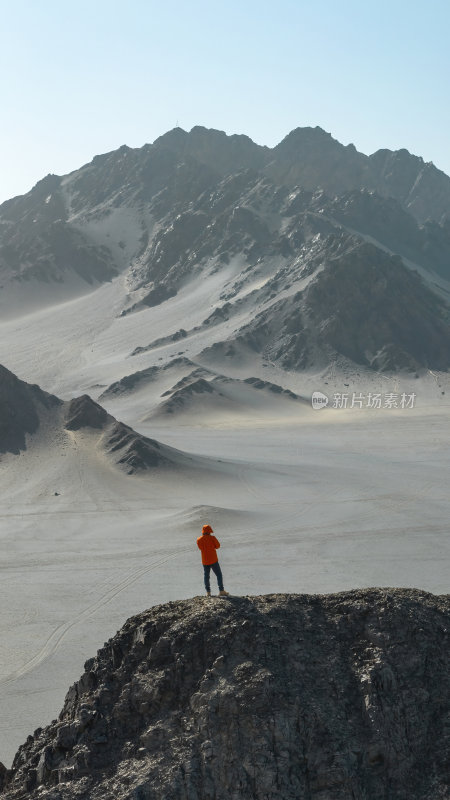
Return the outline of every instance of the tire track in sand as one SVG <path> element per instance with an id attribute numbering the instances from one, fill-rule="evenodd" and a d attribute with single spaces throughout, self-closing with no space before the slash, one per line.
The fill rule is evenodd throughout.
<path id="1" fill-rule="evenodd" d="M 169 560 L 178 556 L 182 552 L 191 551 L 191 547 L 177 548 L 173 553 L 144 566 L 132 571 L 128 576 L 117 583 L 95 601 L 70 620 L 60 624 L 50 635 L 38 653 L 19 668 L 0 680 L 1 687 L 22 677 L 37 667 L 47 658 L 53 654 L 71 629 L 82 622 L 102 607 L 106 605 L 116 596 L 137 581 L 146 574 Z"/>

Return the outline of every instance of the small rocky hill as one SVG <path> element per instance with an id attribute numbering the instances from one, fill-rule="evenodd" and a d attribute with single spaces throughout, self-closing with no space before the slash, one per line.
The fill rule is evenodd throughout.
<path id="1" fill-rule="evenodd" d="M 30 735 L 15 757 L 12 770 L 0 770 L 4 800 L 111 798 L 118 800 L 334 800 L 443 800 L 449 796 L 448 772 L 450 691 L 448 664 L 449 598 L 410 589 L 365 589 L 331 595 L 274 595 L 223 599 L 199 597 L 158 606 L 133 617 L 87 664 L 80 680 L 70 688 L 58 720 Z"/>
<path id="2" fill-rule="evenodd" d="M 118 466 L 130 474 L 140 471 L 159 467 L 187 465 L 192 467 L 194 459 L 180 451 L 151 438 L 145 437 L 107 413 L 105 409 L 86 394 L 65 402 L 34 385 L 27 384 L 0 364 L 0 455 L 9 453 L 15 455 L 33 446 L 33 436 L 40 436 L 39 444 L 51 450 L 63 431 L 73 436 L 78 435 L 91 435 L 90 447 L 93 452 L 98 448 L 102 451 Z"/>
<path id="3" fill-rule="evenodd" d="M 96 403 L 86 394 L 74 399 L 66 404 L 65 429 L 69 431 L 89 431 L 98 433 L 98 441 L 96 445 L 106 452 L 117 465 L 124 468 L 128 474 L 157 467 L 173 466 L 182 462 L 193 462 L 188 456 L 175 449 L 156 440 L 144 436 L 108 414 L 103 407 Z"/>
<path id="4" fill-rule="evenodd" d="M 198 368 L 183 378 L 175 385 L 162 394 L 162 398 L 166 398 L 159 405 L 145 420 L 170 414 L 174 415 L 190 409 L 200 411 L 202 415 L 206 415 L 210 412 L 220 412 L 220 409 L 229 410 L 236 414 L 250 410 L 255 411 L 258 407 L 258 398 L 264 403 L 277 402 L 277 410 L 282 414 L 280 401 L 298 402 L 302 400 L 299 396 L 277 384 L 252 377 L 243 380 L 219 375 L 214 376 L 202 368 Z M 257 398 L 258 392 L 262 397 Z"/>

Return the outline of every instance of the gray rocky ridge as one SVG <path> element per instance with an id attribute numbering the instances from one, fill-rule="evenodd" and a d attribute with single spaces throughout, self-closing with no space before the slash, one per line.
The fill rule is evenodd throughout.
<path id="1" fill-rule="evenodd" d="M 449 598 L 410 589 L 365 589 L 330 595 L 271 595 L 255 597 L 197 598 L 157 606 L 134 617 L 86 663 L 84 675 L 69 689 L 60 717 L 45 728 L 36 730 L 18 751 L 11 770 L 0 769 L 4 800 L 70 800 L 77 798 L 134 800 L 343 800 L 443 800 L 449 796 L 450 676 L 448 666 Z"/>
<path id="2" fill-rule="evenodd" d="M 280 398 L 297 401 L 302 400 L 299 396 L 277 384 L 252 377 L 244 379 L 231 378 L 220 375 L 213 376 L 211 372 L 202 368 L 198 368 L 183 378 L 170 389 L 161 394 L 161 398 L 165 398 L 149 416 L 150 420 L 154 415 L 169 414 L 174 414 L 192 406 L 198 406 L 198 401 L 207 399 L 213 403 L 212 407 L 217 409 L 220 401 L 231 403 L 231 406 L 237 414 L 244 401 L 239 395 L 239 388 L 248 388 Z M 234 396 L 233 392 L 236 388 L 239 396 Z"/>
<path id="3" fill-rule="evenodd" d="M 234 359 L 236 341 L 283 367 L 299 370 L 324 365 L 340 357 L 374 370 L 449 369 L 450 363 L 449 286 L 450 276 L 450 177 L 404 150 L 364 156 L 351 145 L 345 147 L 320 128 L 295 129 L 275 148 L 260 147 L 244 136 L 231 136 L 196 126 L 188 133 L 177 128 L 140 149 L 120 148 L 63 177 L 48 176 L 25 195 L 0 205 L 0 282 L 3 289 L 14 291 L 31 283 L 49 288 L 58 285 L 58 297 L 70 296 L 123 274 L 128 293 L 113 315 L 139 314 L 162 304 L 174 302 L 192 280 L 217 274 L 223 276 L 222 306 L 217 306 L 199 325 L 164 331 L 151 342 L 136 342 L 133 355 L 182 341 L 193 341 L 206 327 L 225 330 L 223 337 L 215 337 L 216 351 Z M 330 312 L 330 303 L 307 302 L 313 297 L 325 299 L 324 287 L 338 284 L 331 274 L 337 265 L 342 285 L 337 308 Z M 285 330 L 277 324 L 279 307 L 287 298 L 292 306 L 299 300 Z M 238 320 L 246 312 L 259 321 L 250 329 Z M 310 299 L 306 297 L 308 277 L 317 282 Z M 358 300 L 371 313 L 361 316 Z M 424 338 L 430 337 L 429 346 L 421 346 Z M 191 355 L 201 358 L 201 348 Z M 361 263 L 355 274 L 355 259 Z"/>
<path id="4" fill-rule="evenodd" d="M 130 475 L 150 469 L 185 465 L 193 467 L 193 459 L 187 454 L 137 432 L 127 425 L 117 420 L 86 394 L 65 402 L 54 396 L 45 392 L 36 385 L 31 385 L 21 380 L 0 364 L 0 455 L 9 453 L 15 455 L 33 446 L 33 437 L 45 427 L 47 447 L 58 446 L 52 444 L 59 438 L 56 434 L 66 431 L 70 434 L 94 434 L 95 438 L 89 443 L 93 451 L 98 447 L 105 452 L 112 462 Z"/>

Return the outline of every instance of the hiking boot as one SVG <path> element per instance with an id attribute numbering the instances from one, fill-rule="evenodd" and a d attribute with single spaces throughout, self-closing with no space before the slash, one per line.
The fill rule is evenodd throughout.
<path id="1" fill-rule="evenodd" d="M 209 591 L 207 591 L 206 594 L 207 597 L 210 597 L 211 596 L 211 592 Z"/>
<path id="2" fill-rule="evenodd" d="M 224 590 L 220 590 L 219 592 L 219 596 L 229 596 L 229 592 L 228 592 Z"/>

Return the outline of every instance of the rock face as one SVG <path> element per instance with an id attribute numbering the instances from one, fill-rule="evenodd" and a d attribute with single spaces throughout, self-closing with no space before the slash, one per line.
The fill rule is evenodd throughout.
<path id="1" fill-rule="evenodd" d="M 265 170 L 270 176 L 287 185 L 299 184 L 308 189 L 315 189 L 320 186 L 326 192 L 332 195 L 355 189 L 369 189 L 384 197 L 393 197 L 419 221 L 448 217 L 448 207 L 450 199 L 448 177 L 431 163 L 425 163 L 422 158 L 412 155 L 405 149 L 394 151 L 383 149 L 370 156 L 358 152 L 352 143 L 345 147 L 320 127 L 312 128 L 298 128 L 290 132 L 273 150 L 273 155 Z"/>
<path id="2" fill-rule="evenodd" d="M 0 207 L 0 274 L 3 278 L 12 272 L 15 281 L 28 281 L 33 278 L 44 282 L 61 281 L 74 274 L 88 284 L 110 280 L 117 274 L 117 268 L 111 253 L 105 243 L 97 246 L 74 225 L 70 221 L 61 176 L 49 175 L 43 179 L 27 194 L 5 202 Z"/>
<path id="3" fill-rule="evenodd" d="M 113 425 L 105 432 L 103 443 L 108 453 L 112 455 L 117 464 L 124 467 L 129 475 L 139 471 L 176 464 L 182 454 L 175 449 L 137 433 L 131 428 L 123 423 L 115 421 Z M 186 460 L 190 459 L 185 455 Z"/>
<path id="4" fill-rule="evenodd" d="M 295 128 L 275 148 L 261 147 L 245 136 L 225 136 L 223 132 L 196 126 L 188 133 L 180 129 L 170 131 L 155 142 L 184 157 L 188 156 L 225 175 L 247 167 L 267 175 L 276 182 L 288 186 L 298 185 L 313 191 L 320 187 L 328 194 L 339 195 L 349 190 L 369 189 L 384 197 L 393 197 L 420 222 L 432 219 L 439 221 L 450 215 L 450 178 L 440 170 L 404 149 L 393 151 L 382 149 L 370 156 L 358 152 L 353 144 L 344 146 L 320 127 Z"/>
<path id="5" fill-rule="evenodd" d="M 87 395 L 83 395 L 70 401 L 69 402 L 66 417 L 66 421 L 65 426 L 67 430 L 76 431 L 86 427 L 97 429 L 101 429 L 106 423 L 108 416 L 106 411 L 100 405 L 96 403 Z"/>
<path id="6" fill-rule="evenodd" d="M 265 304 L 253 320 L 233 332 L 228 338 L 205 351 L 215 354 L 221 346 L 227 355 L 236 344 L 258 353 L 287 369 L 300 369 L 331 362 L 341 355 L 354 363 L 378 370 L 414 370 L 423 367 L 447 370 L 450 365 L 450 312 L 446 303 L 431 291 L 415 273 L 407 269 L 399 257 L 389 255 L 372 244 L 361 242 L 346 234 L 328 237 L 319 249 L 311 277 L 305 288 L 273 303 Z M 289 280 L 284 270 L 280 270 L 260 291 L 261 295 L 270 293 L 274 285 L 283 288 Z M 303 274 L 308 268 L 302 265 Z"/>
<path id="7" fill-rule="evenodd" d="M 109 455 L 113 461 L 130 475 L 137 472 L 161 467 L 174 466 L 178 464 L 192 462 L 189 456 L 169 446 L 138 433 L 128 426 L 108 414 L 104 408 L 95 402 L 87 394 L 67 402 L 65 428 L 73 432 L 88 430 L 92 432 L 98 431 L 98 446 Z"/>
<path id="8" fill-rule="evenodd" d="M 15 454 L 26 449 L 26 435 L 35 433 L 39 427 L 42 414 L 50 413 L 63 403 L 57 398 L 41 390 L 38 386 L 28 384 L 21 380 L 15 375 L 0 364 L 0 453 L 9 452 Z"/>
<path id="9" fill-rule="evenodd" d="M 146 437 L 136 432 L 130 427 L 108 415 L 104 408 L 94 402 L 87 394 L 69 401 L 67 410 L 65 428 L 71 431 L 79 431 L 87 428 L 102 431 L 101 446 L 114 460 L 119 466 L 124 467 L 128 474 L 132 474 L 138 471 L 169 465 L 174 462 L 177 451 L 164 445 L 157 441 Z"/>
<path id="10" fill-rule="evenodd" d="M 448 641 L 449 599 L 414 590 L 367 589 L 325 596 L 285 595 L 220 599 L 197 598 L 159 606 L 134 617 L 86 664 L 83 676 L 69 691 L 59 719 L 30 736 L 17 753 L 12 770 L 0 773 L 4 783 L 3 799 L 36 798 L 102 798 L 154 800 L 349 800 L 443 800 L 448 797 L 449 701 Z"/>
<path id="11" fill-rule="evenodd" d="M 221 392 L 213 384 L 213 382 L 201 377 L 189 379 L 189 378 L 180 381 L 181 386 L 177 387 L 173 387 L 174 391 L 169 392 L 170 397 L 161 404 L 159 410 L 164 413 L 168 414 L 172 414 L 178 410 L 182 410 L 185 407 L 196 403 L 206 395 L 210 395 L 215 399 L 222 397 Z"/>

